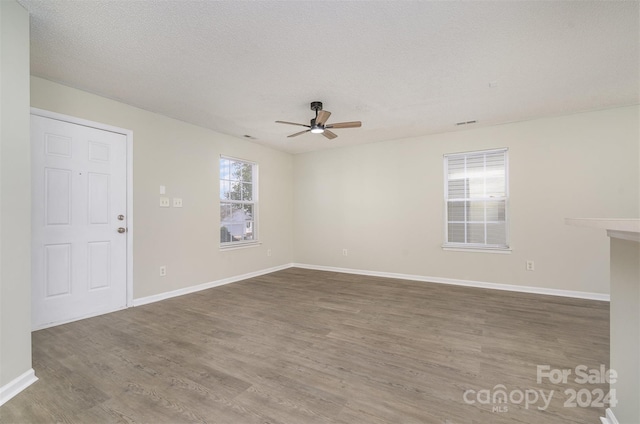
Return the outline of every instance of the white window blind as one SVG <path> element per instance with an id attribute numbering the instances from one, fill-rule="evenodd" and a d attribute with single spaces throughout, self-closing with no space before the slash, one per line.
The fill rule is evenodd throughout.
<path id="1" fill-rule="evenodd" d="M 508 247 L 508 165 L 507 149 L 450 154 L 444 156 L 445 174 L 446 235 L 445 247 L 457 247 L 499 249 L 507 249 Z"/>

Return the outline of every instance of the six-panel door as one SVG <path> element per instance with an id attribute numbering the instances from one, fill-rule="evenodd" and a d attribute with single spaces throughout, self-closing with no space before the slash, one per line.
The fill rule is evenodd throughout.
<path id="1" fill-rule="evenodd" d="M 126 276 L 126 233 L 118 233 L 119 228 L 126 229 L 126 135 L 33 115 L 31 120 L 32 166 L 32 326 L 37 328 L 121 309 L 126 306 L 127 291 Z"/>

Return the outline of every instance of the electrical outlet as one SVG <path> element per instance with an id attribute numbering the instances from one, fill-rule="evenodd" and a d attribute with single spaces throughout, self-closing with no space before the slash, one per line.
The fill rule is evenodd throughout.
<path id="1" fill-rule="evenodd" d="M 267 256 L 270 257 L 272 256 L 272 252 L 271 249 L 268 249 L 267 252 Z"/>
<path id="2" fill-rule="evenodd" d="M 159 275 L 162 277 L 166 276 L 167 272 L 166 266 L 161 266 L 159 270 Z"/>
<path id="3" fill-rule="evenodd" d="M 183 207 L 183 202 L 181 198 L 173 198 L 173 207 L 175 208 L 179 208 Z"/>
<path id="4" fill-rule="evenodd" d="M 160 207 L 170 207 L 170 199 L 167 197 L 160 197 Z"/>
<path id="5" fill-rule="evenodd" d="M 348 251 L 345 247 L 342 252 L 343 256 L 348 256 Z"/>
<path id="6" fill-rule="evenodd" d="M 530 260 L 527 260 L 526 263 L 526 270 L 529 271 L 533 271 L 535 270 L 534 261 Z"/>

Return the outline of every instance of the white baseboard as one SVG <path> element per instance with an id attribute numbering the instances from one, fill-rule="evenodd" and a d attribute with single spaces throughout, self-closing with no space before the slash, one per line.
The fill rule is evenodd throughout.
<path id="1" fill-rule="evenodd" d="M 28 370 L 10 382 L 1 387 L 0 388 L 0 406 L 1 406 L 8 401 L 34 383 L 38 380 L 33 369 Z"/>
<path id="2" fill-rule="evenodd" d="M 133 306 L 139 306 L 223 285 L 259 276 L 294 267 L 306 269 L 372 276 L 401 279 L 416 281 L 472 287 L 499 290 L 558 296 L 603 301 L 609 301 L 610 296 L 606 294 L 564 290 L 526 286 L 493 283 L 437 277 L 432 277 L 398 273 L 354 269 L 297 263 L 291 263 L 227 278 L 154 295 L 140 298 L 133 300 Z"/>
<path id="3" fill-rule="evenodd" d="M 134 307 L 156 302 L 171 298 L 188 294 L 231 283 L 259 276 L 278 271 L 292 267 L 292 263 L 283 265 L 257 271 L 231 277 L 180 289 L 149 296 L 136 299 L 133 300 L 133 305 Z"/>
<path id="4" fill-rule="evenodd" d="M 618 421 L 610 408 L 608 408 L 607 410 L 606 408 L 606 413 L 605 417 L 600 417 L 601 423 L 602 424 L 619 424 L 619 421 Z"/>
<path id="5" fill-rule="evenodd" d="M 316 270 L 346 273 L 353 274 L 410 280 L 415 281 L 463 286 L 508 291 L 549 295 L 576 298 L 603 301 L 610 301 L 610 296 L 606 294 L 545 288 L 484 282 L 437 277 L 433 277 L 396 273 L 373 271 L 325 266 L 295 263 L 291 265 L 295 267 Z"/>

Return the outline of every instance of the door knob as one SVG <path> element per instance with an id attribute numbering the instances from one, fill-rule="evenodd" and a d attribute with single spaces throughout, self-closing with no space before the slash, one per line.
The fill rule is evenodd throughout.
<path id="1" fill-rule="evenodd" d="M 125 233 L 126 231 L 126 229 L 122 227 L 119 227 L 117 231 L 119 232 L 117 233 Z"/>
<path id="2" fill-rule="evenodd" d="M 124 215 L 118 215 L 117 218 L 118 220 L 123 221 L 124 219 Z"/>

